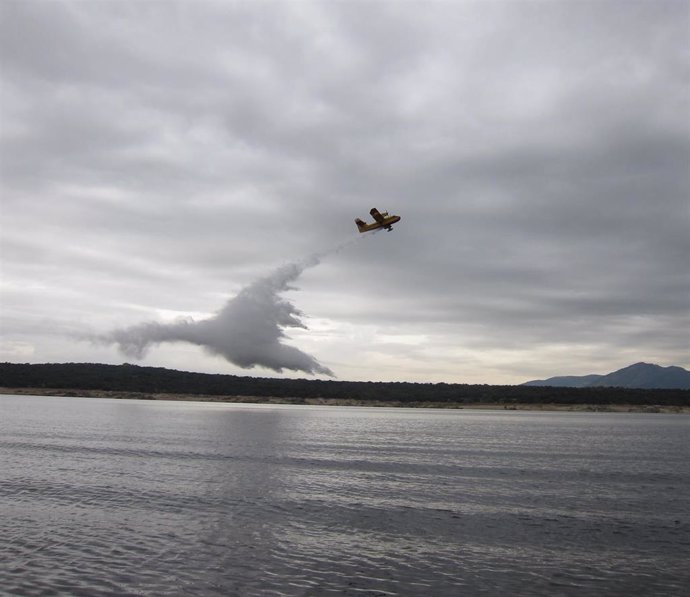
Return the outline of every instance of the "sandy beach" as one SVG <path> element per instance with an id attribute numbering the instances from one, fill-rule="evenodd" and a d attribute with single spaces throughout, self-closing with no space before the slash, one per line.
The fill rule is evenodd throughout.
<path id="1" fill-rule="evenodd" d="M 467 403 L 463 402 L 440 402 L 422 401 L 416 402 L 360 400 L 356 398 L 338 399 L 323 398 L 281 397 L 156 393 L 98 390 L 37 388 L 14 388 L 0 387 L 0 394 L 93 398 L 129 399 L 134 400 L 159 400 L 249 404 L 282 404 L 307 405 L 406 408 L 509 410 L 581 412 L 661 413 L 670 413 L 685 414 L 690 413 L 690 407 L 684 406 L 608 404 L 581 404 L 567 405 L 544 403 L 514 403 L 508 404 L 492 402 Z"/>

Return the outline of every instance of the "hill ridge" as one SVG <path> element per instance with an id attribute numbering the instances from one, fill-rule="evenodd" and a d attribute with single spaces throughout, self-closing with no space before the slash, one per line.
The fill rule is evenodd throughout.
<path id="1" fill-rule="evenodd" d="M 529 381 L 521 385 L 531 387 L 575 387 L 580 388 L 609 387 L 647 389 L 690 389 L 690 371 L 678 366 L 671 366 L 665 367 L 644 362 L 639 362 L 609 373 L 601 375 L 595 374 L 580 376 L 557 376 L 546 379 Z"/>
<path id="2" fill-rule="evenodd" d="M 436 383 L 390 382 L 370 382 L 242 377 L 233 375 L 186 372 L 157 367 L 144 367 L 130 364 L 112 365 L 85 363 L 64 363 L 30 364 L 0 363 L 0 386 L 9 389 L 31 388 L 76 391 L 96 390 L 164 394 L 220 396 L 268 397 L 298 399 L 355 399 L 367 402 L 395 402 L 418 405 L 427 403 L 455 405 L 485 403 L 510 405 L 519 403 L 532 404 L 610 404 L 690 406 L 690 390 L 655 390 L 597 387 L 578 388 L 568 387 L 530 387 L 522 385 L 502 386 Z"/>

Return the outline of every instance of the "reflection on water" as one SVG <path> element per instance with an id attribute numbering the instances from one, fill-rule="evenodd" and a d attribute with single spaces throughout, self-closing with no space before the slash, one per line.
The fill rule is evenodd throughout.
<path id="1" fill-rule="evenodd" d="M 680 596 L 690 580 L 685 558 L 690 547 L 689 419 L 682 415 L 658 415 L 455 411 L 242 405 L 4 396 L 0 400 L 0 595 L 624 595 L 630 593 Z"/>

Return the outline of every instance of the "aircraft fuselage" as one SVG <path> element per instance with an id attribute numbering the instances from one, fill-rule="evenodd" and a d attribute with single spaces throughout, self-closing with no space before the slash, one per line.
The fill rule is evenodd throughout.
<path id="1" fill-rule="evenodd" d="M 358 218 L 355 221 L 360 233 L 381 229 L 392 230 L 392 225 L 400 221 L 402 217 L 395 215 L 390 215 L 386 212 L 380 213 L 374 207 L 370 213 L 374 217 L 375 221 L 369 225 Z"/>

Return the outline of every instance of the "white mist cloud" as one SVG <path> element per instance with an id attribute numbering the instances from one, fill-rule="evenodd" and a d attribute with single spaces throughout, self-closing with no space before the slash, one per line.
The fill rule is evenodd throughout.
<path id="1" fill-rule="evenodd" d="M 307 329 L 301 319 L 303 313 L 280 294 L 293 288 L 289 286 L 308 268 L 318 265 L 323 257 L 339 251 L 363 237 L 356 237 L 327 251 L 316 253 L 298 262 L 286 264 L 276 269 L 269 275 L 255 281 L 244 288 L 213 317 L 199 321 L 189 318 L 169 323 L 155 322 L 146 322 L 92 338 L 96 343 L 115 344 L 125 356 L 142 359 L 150 347 L 165 342 L 186 342 L 201 346 L 211 353 L 219 355 L 241 368 L 263 367 L 279 372 L 284 369 L 333 376 L 333 372 L 312 356 L 297 348 L 284 343 L 286 327 Z"/>
<path id="2" fill-rule="evenodd" d="M 293 346 L 283 343 L 286 328 L 307 328 L 301 321 L 302 312 L 279 294 L 290 289 L 290 283 L 295 281 L 306 268 L 316 266 L 322 256 L 314 255 L 301 262 L 288 264 L 278 268 L 271 274 L 248 285 L 233 298 L 213 317 L 198 321 L 188 319 L 170 323 L 147 322 L 130 327 L 113 331 L 96 339 L 100 342 L 117 344 L 122 353 L 129 357 L 142 358 L 151 346 L 165 342 L 187 342 L 198 345 L 242 368 L 264 367 L 279 372 L 285 369 L 313 374 L 318 373 L 333 376 L 333 372 L 310 355 Z"/>

